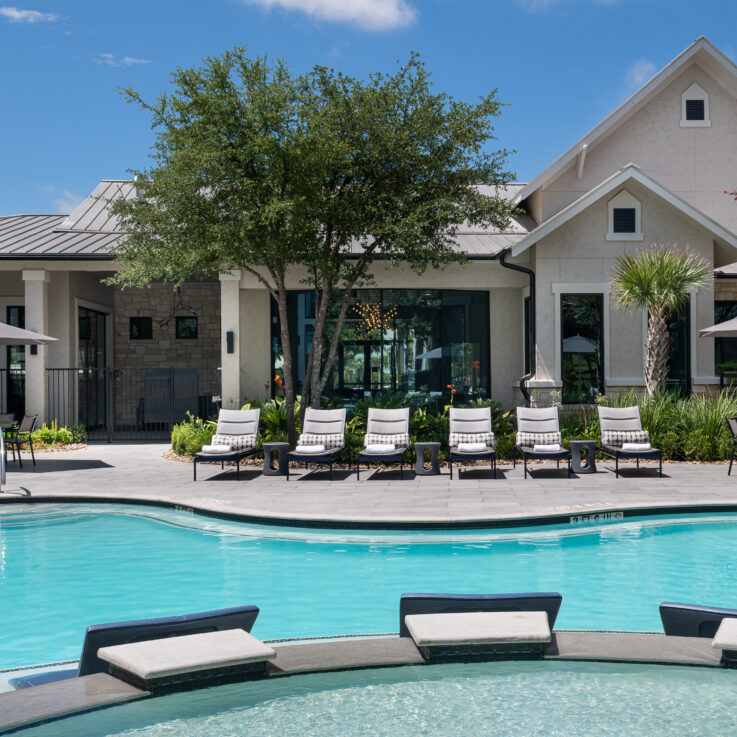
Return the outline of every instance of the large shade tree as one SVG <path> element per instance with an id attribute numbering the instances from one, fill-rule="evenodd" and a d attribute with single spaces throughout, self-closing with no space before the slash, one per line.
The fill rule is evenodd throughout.
<path id="1" fill-rule="evenodd" d="M 635 253 L 626 253 L 619 257 L 611 282 L 612 294 L 616 305 L 624 308 L 647 309 L 648 323 L 645 350 L 645 378 L 647 391 L 650 397 L 665 390 L 669 372 L 669 359 L 672 340 L 669 329 L 669 319 L 683 311 L 688 304 L 690 292 L 695 288 L 712 286 L 712 267 L 708 262 L 688 249 L 681 249 L 660 245 Z"/>
<path id="2" fill-rule="evenodd" d="M 303 390 L 303 406 L 318 406 L 337 353 L 340 332 L 350 301 L 351 290 L 370 281 L 373 262 L 403 263 L 417 272 L 464 259 L 453 243 L 460 223 L 505 227 L 513 208 L 503 197 L 485 197 L 474 184 L 506 184 L 512 176 L 504 169 L 506 151 L 487 152 L 500 106 L 493 92 L 471 105 L 432 90 L 429 73 L 415 54 L 392 75 L 375 74 L 362 81 L 322 67 L 296 75 L 282 62 L 250 57 L 239 47 L 220 57 L 207 58 L 200 68 L 178 69 L 173 76 L 173 90 L 149 104 L 133 89 L 124 94 L 150 114 L 156 134 L 152 168 L 135 172 L 138 196 L 110 203 L 127 235 L 115 253 L 122 266 L 112 280 L 121 285 L 143 286 L 158 278 L 175 286 L 192 277 L 213 277 L 224 271 L 238 269 L 252 273 L 269 291 L 278 306 L 289 439 L 294 440 L 294 388 L 287 306 L 288 274 L 293 271 L 317 293 L 314 335 Z M 325 323 L 331 303 L 337 306 L 337 324 L 327 346 Z"/>

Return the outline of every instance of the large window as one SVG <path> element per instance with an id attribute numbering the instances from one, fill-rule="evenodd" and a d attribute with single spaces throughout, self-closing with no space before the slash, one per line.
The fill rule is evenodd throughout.
<path id="1" fill-rule="evenodd" d="M 603 348 L 603 294 L 561 294 L 561 308 L 562 344 L 561 348 L 562 364 L 561 368 L 562 384 L 562 403 L 594 402 L 598 393 L 604 393 Z"/>
<path id="2" fill-rule="evenodd" d="M 719 376 L 724 370 L 737 371 L 737 338 L 715 338 L 715 375 Z M 714 324 L 718 324 L 737 317 L 737 301 L 729 301 L 723 300 L 714 302 Z"/>
<path id="3" fill-rule="evenodd" d="M 348 400 L 381 391 L 426 392 L 438 395 L 447 394 L 449 384 L 456 388 L 456 399 L 490 396 L 488 292 L 449 290 L 424 290 L 366 289 L 355 291 L 347 313 L 338 347 L 337 359 L 326 390 L 328 394 Z M 302 385 L 314 323 L 314 300 L 311 292 L 293 292 L 287 295 L 295 379 L 298 387 Z M 272 302 L 272 349 L 274 374 L 280 373 L 282 365 L 277 311 Z M 338 306 L 334 304 L 327 323 L 326 350 L 334 332 Z"/>

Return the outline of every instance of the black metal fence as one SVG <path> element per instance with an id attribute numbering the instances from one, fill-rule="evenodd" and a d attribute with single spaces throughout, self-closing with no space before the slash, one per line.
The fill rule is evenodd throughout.
<path id="1" fill-rule="evenodd" d="M 185 419 L 188 413 L 206 418 L 217 413 L 217 405 L 212 398 L 221 394 L 221 373 L 219 368 L 111 368 L 89 369 L 58 368 L 47 369 L 49 406 L 49 420 L 54 420 L 63 425 L 84 424 L 90 439 L 125 440 L 152 439 L 167 439 L 174 424 Z"/>

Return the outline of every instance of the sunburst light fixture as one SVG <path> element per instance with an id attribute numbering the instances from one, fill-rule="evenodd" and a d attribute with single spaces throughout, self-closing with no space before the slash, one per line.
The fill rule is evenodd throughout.
<path id="1" fill-rule="evenodd" d="M 385 310 L 379 305 L 357 304 L 353 306 L 354 312 L 361 318 L 356 328 L 361 332 L 369 333 L 377 330 L 382 330 L 384 325 L 392 321 L 397 316 L 398 312 L 397 304 Z"/>

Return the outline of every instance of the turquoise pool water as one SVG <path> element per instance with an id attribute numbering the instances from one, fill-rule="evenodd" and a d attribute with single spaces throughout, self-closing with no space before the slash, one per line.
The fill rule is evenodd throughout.
<path id="1" fill-rule="evenodd" d="M 405 592 L 476 592 L 560 591 L 564 597 L 557 627 L 661 631 L 657 605 L 665 599 L 737 607 L 737 516 L 678 519 L 649 519 L 585 528 L 569 527 L 513 530 L 404 533 L 309 531 L 244 525 L 147 507 L 59 505 L 9 505 L 0 507 L 0 604 L 4 622 L 0 630 L 0 669 L 78 657 L 87 624 L 184 613 L 254 603 L 262 609 L 253 633 L 263 639 L 398 631 L 398 598 Z"/>
<path id="2" fill-rule="evenodd" d="M 595 737 L 721 737 L 734 734 L 734 698 L 737 687 L 736 673 L 717 669 L 553 662 L 548 661 L 447 665 L 304 676 L 227 686 L 140 702 L 57 722 L 23 733 L 29 737 L 234 737 L 244 735 L 251 737 L 324 737 L 329 734 L 344 737 Z"/>

